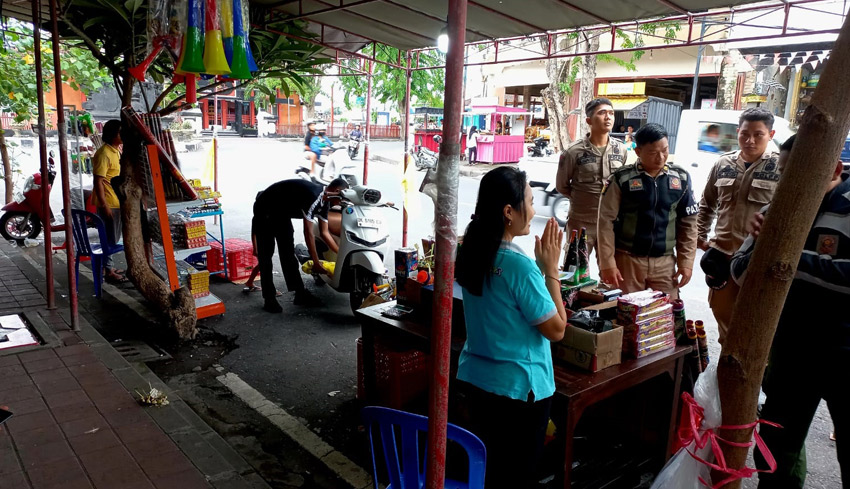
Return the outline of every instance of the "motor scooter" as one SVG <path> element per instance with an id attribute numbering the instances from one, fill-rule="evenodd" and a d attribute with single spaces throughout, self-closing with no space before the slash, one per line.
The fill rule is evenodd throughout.
<path id="1" fill-rule="evenodd" d="M 362 138 L 358 138 L 350 137 L 348 141 L 347 148 L 349 158 L 353 160 L 357 155 L 359 151 L 359 147 L 362 140 Z"/>
<path id="2" fill-rule="evenodd" d="M 412 154 L 416 168 L 419 170 L 424 170 L 435 169 L 437 165 L 439 156 L 438 153 L 422 145 L 416 147 Z M 435 135 L 432 139 L 439 145 L 443 138 L 439 135 Z"/>
<path id="3" fill-rule="evenodd" d="M 318 175 L 310 175 L 310 168 L 305 165 L 300 167 L 295 170 L 296 175 L 303 179 L 327 186 L 332 180 L 338 177 L 344 177 L 351 187 L 359 185 L 359 180 L 363 173 L 362 164 L 353 161 L 349 156 L 346 146 L 337 141 L 331 148 L 326 148 L 324 154 L 317 161 L 319 168 Z M 310 158 L 305 155 L 305 160 Z"/>
<path id="4" fill-rule="evenodd" d="M 317 223 L 313 224 L 317 252 L 322 260 L 335 263 L 333 275 L 321 274 L 313 274 L 317 283 L 326 283 L 338 292 L 349 293 L 352 312 L 358 309 L 369 294 L 373 291 L 373 287 L 383 285 L 386 281 L 386 269 L 384 265 L 384 259 L 388 251 L 389 230 L 384 208 L 388 207 L 398 210 L 392 203 L 381 203 L 381 194 L 380 190 L 359 186 L 353 186 L 340 192 L 341 232 L 339 237 L 333 238 L 338 241 L 339 252 L 334 254 L 323 240 Z M 303 243 L 295 247 L 295 255 L 302 264 L 311 259 L 307 248 Z"/>
<path id="5" fill-rule="evenodd" d="M 550 157 L 553 153 L 553 150 L 548 147 L 548 141 L 544 137 L 540 136 L 533 140 L 533 145 L 528 145 L 528 150 L 529 156 L 534 157 L 541 157 L 545 155 Z"/>
<path id="6" fill-rule="evenodd" d="M 48 161 L 48 182 L 43 186 L 41 171 L 37 172 L 26 179 L 22 191 L 17 193 L 14 200 L 1 208 L 4 213 L 0 218 L 0 234 L 7 240 L 13 240 L 22 241 L 28 239 L 35 239 L 41 232 L 45 222 L 49 223 L 54 220 L 52 210 L 46 220 L 43 214 L 42 199 L 43 192 L 49 193 L 56 175 L 54 160 L 54 152 L 50 151 Z"/>

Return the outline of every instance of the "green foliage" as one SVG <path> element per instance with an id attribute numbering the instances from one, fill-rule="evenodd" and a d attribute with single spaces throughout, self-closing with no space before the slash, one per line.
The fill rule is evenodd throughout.
<path id="1" fill-rule="evenodd" d="M 657 31 L 663 30 L 663 42 L 668 45 L 674 41 L 682 27 L 678 21 L 660 21 L 640 25 L 637 32 L 633 33 L 634 37 L 620 28 L 615 31 L 616 36 L 620 41 L 622 48 L 626 49 L 641 48 L 645 46 L 643 34 L 656 35 Z M 639 49 L 629 53 L 629 59 L 624 59 L 613 54 L 596 54 L 596 61 L 614 63 L 630 72 L 637 72 L 637 67 L 635 63 L 640 60 L 645 53 L 645 50 Z M 559 88 L 568 95 L 572 95 L 573 86 L 581 69 L 582 57 L 578 56 L 571 59 L 571 66 L 566 80 L 558 84 Z M 567 38 L 574 41 L 578 39 L 578 32 L 566 34 Z"/>
<path id="2" fill-rule="evenodd" d="M 8 30 L 0 43 L 0 110 L 16 113 L 16 121 L 20 122 L 34 119 L 37 110 L 38 96 L 36 85 L 35 56 L 33 30 L 31 24 L 10 20 L 8 24 Z M 62 80 L 75 89 L 87 94 L 103 86 L 109 79 L 105 70 L 101 69 L 88 51 L 73 47 L 63 46 L 61 55 L 63 70 Z M 49 36 L 42 35 L 41 43 L 42 63 L 42 74 L 47 88 L 53 80 L 53 54 Z"/>
<path id="3" fill-rule="evenodd" d="M 406 78 L 404 70 L 390 67 L 380 63 L 374 63 L 372 96 L 381 103 L 390 103 L 397 111 L 402 112 L 406 87 Z M 433 107 L 442 107 L 445 84 L 445 74 L 443 69 L 413 71 L 411 78 L 411 103 Z M 340 77 L 340 82 L 343 88 L 345 106 L 350 110 L 356 97 L 365 97 L 367 90 L 367 76 L 348 76 Z M 374 55 L 380 61 L 398 64 L 399 50 L 389 46 L 378 44 Z M 444 55 L 421 51 L 419 62 L 421 66 L 444 65 Z M 360 60 L 345 60 L 342 64 L 351 68 L 362 69 Z M 372 56 L 372 46 L 363 49 L 362 54 Z M 343 69 L 343 73 L 356 71 Z M 404 62 L 404 53 L 402 53 L 402 65 Z"/>
<path id="4" fill-rule="evenodd" d="M 147 56 L 149 47 L 147 28 L 147 18 L 150 2 L 142 0 L 69 0 L 68 8 L 61 16 L 63 37 L 74 39 L 81 46 L 85 46 L 109 72 L 122 99 L 126 101 L 130 97 L 124 93 L 134 87 L 133 78 L 129 76 L 127 69 L 138 64 Z M 286 96 L 306 82 L 304 74 L 321 74 L 320 66 L 334 61 L 318 55 L 320 48 L 309 42 L 296 41 L 273 31 L 308 39 L 316 38 L 315 34 L 305 31 L 305 22 L 295 21 L 285 22 L 266 18 L 265 23 L 268 30 L 250 29 L 249 39 L 254 57 L 259 69 L 253 80 L 236 82 L 235 86 L 245 86 L 247 93 L 258 92 L 274 102 L 277 88 Z M 161 83 L 172 78 L 178 53 L 170 48 L 162 51 L 152 63 L 147 73 L 148 79 Z M 163 101 L 175 108 L 186 96 L 182 85 L 164 97 Z M 217 85 L 209 84 L 206 92 L 199 91 L 199 98 L 213 93 Z"/>

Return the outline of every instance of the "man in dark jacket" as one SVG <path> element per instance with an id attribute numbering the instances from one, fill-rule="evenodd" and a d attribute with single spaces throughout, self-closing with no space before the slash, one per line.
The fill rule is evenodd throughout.
<path id="1" fill-rule="evenodd" d="M 821 400 L 825 400 L 835 426 L 837 453 L 844 484 L 850 483 L 850 451 L 845 445 L 850 436 L 850 395 L 844 375 L 850 362 L 850 317 L 846 309 L 850 296 L 850 181 L 842 172 L 842 164 L 839 160 L 814 223 L 809 233 L 779 321 L 763 383 L 763 390 L 767 396 L 760 418 L 780 424 L 781 428 L 762 424 L 760 433 L 777 462 L 777 469 L 773 474 L 761 473 L 759 489 L 781 488 L 786 489 L 803 488 L 806 475 L 805 441 L 813 418 Z M 751 224 L 753 231 L 732 259 L 732 277 L 740 286 L 746 278 L 746 271 L 767 207 L 753 217 Z M 780 167 L 790 151 L 794 140 L 794 135 L 781 146 Z M 756 463 L 759 468 L 767 469 L 765 461 L 757 454 Z"/>

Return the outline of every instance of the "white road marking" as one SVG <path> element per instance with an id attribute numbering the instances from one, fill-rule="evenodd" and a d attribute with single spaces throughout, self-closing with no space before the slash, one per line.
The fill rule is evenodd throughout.
<path id="1" fill-rule="evenodd" d="M 370 474 L 324 441 L 306 426 L 279 406 L 266 398 L 258 391 L 245 382 L 235 373 L 229 372 L 216 378 L 250 407 L 273 423 L 300 446 L 316 457 L 332 471 L 353 487 L 359 489 L 364 489 L 372 486 L 372 478 Z"/>

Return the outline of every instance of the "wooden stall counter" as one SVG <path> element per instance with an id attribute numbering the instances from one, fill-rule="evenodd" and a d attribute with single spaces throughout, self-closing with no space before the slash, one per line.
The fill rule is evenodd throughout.
<path id="1" fill-rule="evenodd" d="M 552 413 L 553 418 L 566 414 L 565 418 L 556 423 L 565 430 L 564 435 L 566 442 L 563 478 L 565 488 L 571 488 L 570 474 L 573 460 L 573 434 L 586 409 L 626 390 L 646 383 L 659 377 L 669 377 L 672 384 L 664 397 L 657 400 L 659 407 L 669 414 L 669 422 L 656 428 L 659 436 L 664 440 L 664 453 L 658 456 L 666 461 L 669 457 L 675 437 L 677 409 L 685 356 L 692 351 L 690 346 L 679 346 L 674 349 L 639 359 L 625 359 L 621 364 L 593 373 L 555 361 L 554 370 L 556 389 L 556 400 L 566 404 L 565 412 Z M 366 400 L 375 399 L 376 386 L 375 377 L 376 366 L 374 356 L 364 353 L 373 351 L 375 338 L 386 336 L 398 341 L 403 341 L 411 348 L 428 352 L 430 348 L 431 329 L 430 318 L 416 313 L 400 318 L 385 317 L 382 312 L 395 306 L 397 302 L 393 301 L 357 310 L 356 315 L 361 324 L 363 348 L 363 366 Z M 455 366 L 465 341 L 453 328 L 452 349 L 452 361 Z"/>

